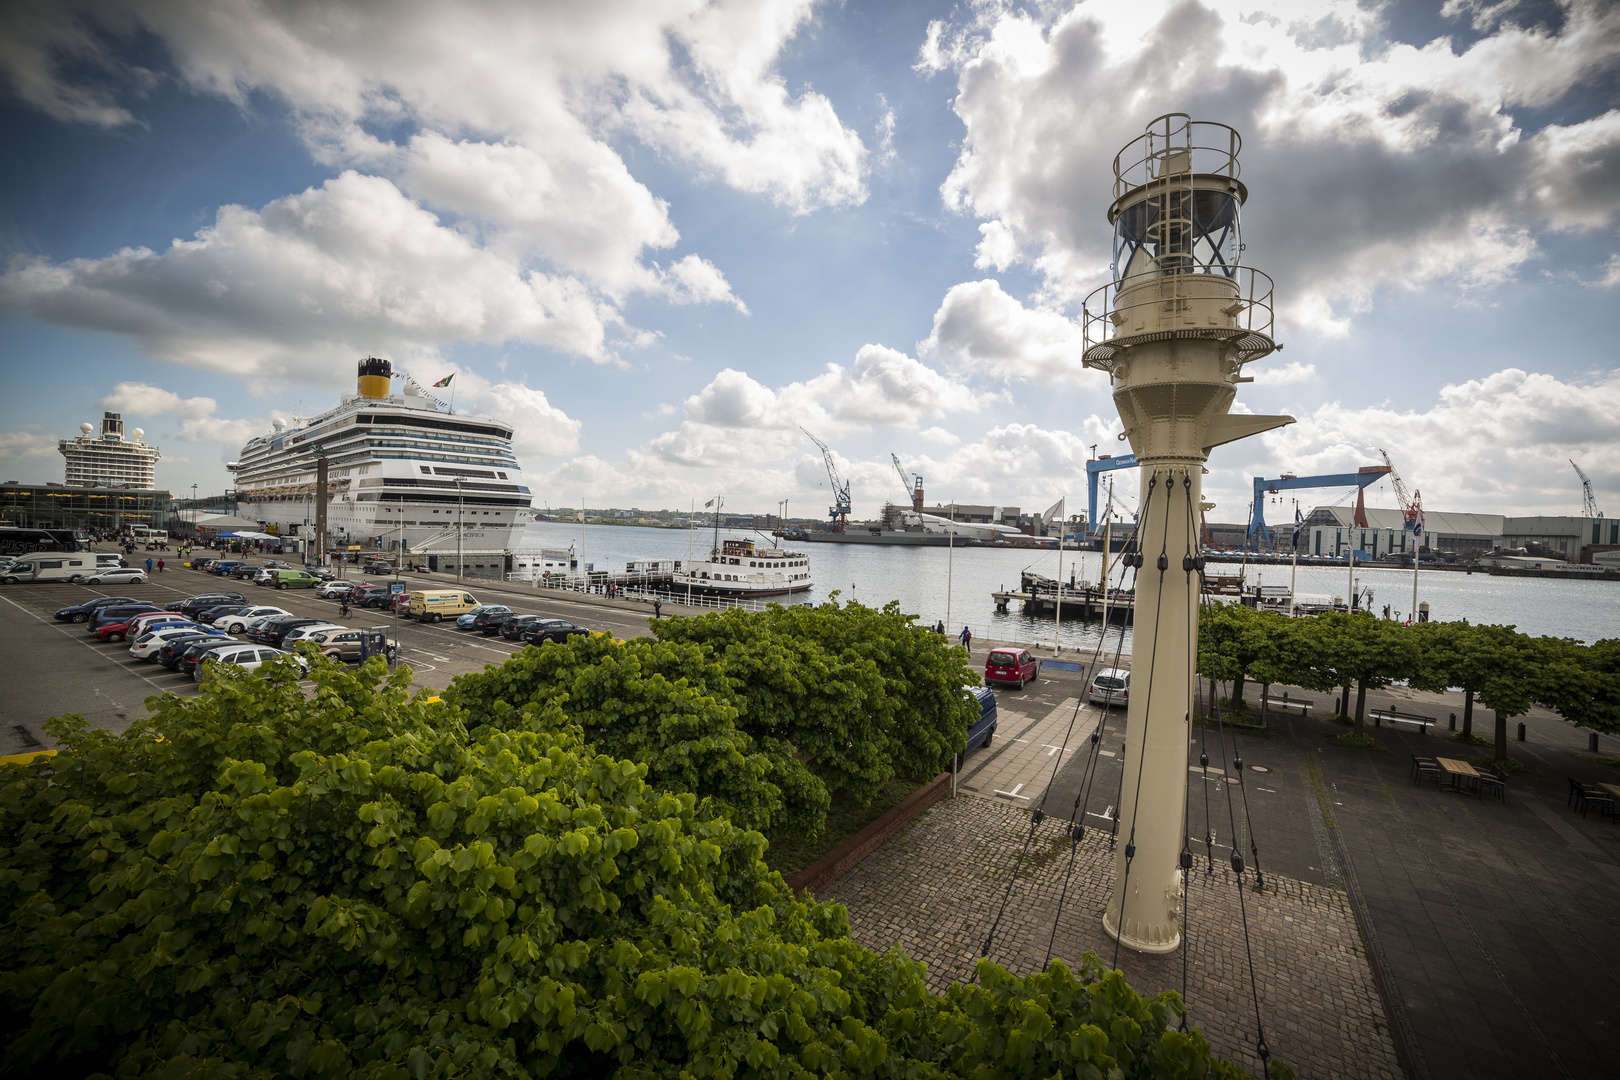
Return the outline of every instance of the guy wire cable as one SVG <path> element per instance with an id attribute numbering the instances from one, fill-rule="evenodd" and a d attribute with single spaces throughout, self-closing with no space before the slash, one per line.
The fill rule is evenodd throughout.
<path id="1" fill-rule="evenodd" d="M 1141 779 L 1145 763 L 1145 747 L 1151 720 L 1151 698 L 1156 667 L 1159 624 L 1162 605 L 1164 575 L 1168 568 L 1167 539 L 1172 484 L 1167 470 L 1165 487 L 1166 499 L 1165 522 L 1161 537 L 1161 550 L 1156 563 L 1160 576 L 1156 599 L 1153 640 L 1151 645 L 1148 678 L 1148 694 L 1143 710 L 1142 745 L 1138 753 L 1138 776 L 1133 799 L 1133 819 L 1131 832 L 1125 851 L 1125 872 L 1121 885 L 1121 908 L 1117 916 L 1119 922 L 1115 929 L 1115 947 L 1111 964 L 1116 970 L 1121 938 L 1124 933 L 1124 905 L 1128 896 L 1128 883 L 1135 852 L 1134 838 L 1140 801 Z M 1151 477 L 1140 531 L 1145 533 L 1150 518 L 1152 493 L 1159 477 L 1156 470 Z"/>
<path id="2" fill-rule="evenodd" d="M 1030 830 L 1014 866 L 1000 907 L 982 949 L 981 958 L 986 958 L 1010 898 L 1010 894 L 1016 882 L 1017 874 L 1035 833 L 1045 817 L 1044 809 L 1064 759 L 1068 742 L 1071 736 L 1082 705 L 1077 701 L 1058 752 L 1052 773 L 1048 779 L 1039 801 L 1032 813 Z M 1099 638 L 1097 653 L 1100 653 L 1106 635 L 1106 630 Z M 1056 924 L 1054 922 L 1053 939 L 1055 940 Z M 1047 960 L 1050 960 L 1050 940 Z M 1059 911 L 1063 902 L 1060 897 Z M 1093 747 L 1098 742 L 1094 738 Z M 1121 641 L 1124 637 L 1122 628 Z"/>
<path id="3" fill-rule="evenodd" d="M 1132 601 L 1132 624 L 1134 648 L 1134 624 L 1136 592 L 1140 584 L 1140 567 L 1142 563 L 1141 528 L 1137 528 L 1122 555 L 1122 561 L 1126 561 L 1127 567 L 1133 569 L 1131 597 Z M 1114 801 L 1109 842 L 1110 851 L 1117 847 L 1118 829 L 1118 816 L 1123 790 L 1125 744 L 1122 743 L 1121 757 L 1122 767 Z M 1111 687 L 1105 694 L 1105 709 L 1111 702 L 1113 692 Z M 1121 635 L 1116 657 L 1116 661 L 1123 647 L 1123 621 Z M 1134 553 L 1130 550 L 1134 543 Z"/>
<path id="4" fill-rule="evenodd" d="M 1113 691 L 1112 687 L 1105 689 L 1104 707 L 1099 718 L 1097 730 L 1092 733 L 1086 764 L 1082 771 L 1082 782 L 1076 796 L 1066 832 L 1072 842 L 1063 885 L 1060 894 L 1042 970 L 1049 970 L 1055 943 L 1055 937 L 1071 882 L 1074 866 L 1077 860 L 1078 845 L 1084 836 L 1084 823 L 1080 820 L 1082 804 L 1089 805 L 1089 791 L 1100 756 L 1101 737 L 1105 729 Z M 1116 666 L 1123 647 L 1124 623 L 1121 619 L 1119 641 L 1115 655 Z M 1093 672 L 1106 636 L 1106 625 L 1092 662 Z"/>
<path id="5" fill-rule="evenodd" d="M 1238 733 L 1234 730 L 1232 734 L 1233 742 L 1233 758 L 1234 770 L 1237 777 L 1250 849 L 1256 875 L 1256 891 L 1264 889 L 1263 873 L 1261 869 L 1256 836 L 1252 823 L 1252 817 L 1248 801 Z M 1196 519 L 1191 517 L 1190 489 L 1190 473 L 1185 479 L 1189 496 L 1189 524 L 1196 530 Z M 1204 609 L 1205 599 L 1201 588 L 1200 593 L 1200 612 Z M 1214 654 L 1212 648 L 1210 669 L 1213 677 L 1214 669 Z M 1234 833 L 1233 839 L 1235 851 L 1238 838 Z M 1212 617 L 1211 645 L 1214 638 Z M 1207 810 L 1207 789 L 1206 792 L 1206 824 L 1208 819 Z M 1224 755 L 1224 740 L 1221 748 Z M 1212 871 L 1212 856 L 1209 864 Z"/>
<path id="6" fill-rule="evenodd" d="M 1266 1041 L 1258 998 L 1257 979 L 1254 966 L 1251 937 L 1246 912 L 1246 899 L 1242 878 L 1245 867 L 1243 858 L 1236 845 L 1235 811 L 1232 805 L 1230 783 L 1222 783 L 1226 796 L 1230 826 L 1233 832 L 1234 842 L 1231 858 L 1239 904 L 1255 1014 L 1258 1035 L 1256 1051 L 1262 1062 L 1262 1076 L 1269 1070 L 1269 1047 Z M 1225 728 L 1218 695 L 1213 702 L 1223 757 L 1225 753 Z"/>
<path id="7" fill-rule="evenodd" d="M 1188 835 L 1190 802 L 1184 795 L 1183 808 L 1182 850 L 1178 859 L 1182 886 L 1181 921 L 1182 984 L 1181 998 L 1183 1008 L 1178 1027 L 1183 1032 L 1187 1032 L 1190 1009 L 1187 998 L 1190 928 L 1189 880 L 1193 858 Z M 1184 573 L 1189 577 L 1189 588 L 1193 588 L 1192 573 L 1197 572 L 1196 584 L 1198 600 L 1201 605 L 1204 585 L 1202 551 L 1195 558 L 1193 545 L 1198 542 L 1195 528 L 1189 531 L 1186 552 L 1183 562 Z M 1187 720 L 1190 726 L 1192 701 L 1197 685 L 1195 640 L 1197 627 L 1196 617 L 1189 622 L 1186 648 L 1192 661 L 1193 685 L 1189 689 L 1189 704 Z M 1183 482 L 1190 515 L 1191 509 L 1190 465 L 1184 474 Z M 1205 786 L 1206 814 L 1207 820 L 1207 781 Z M 1194 605 L 1195 616 L 1200 607 Z"/>

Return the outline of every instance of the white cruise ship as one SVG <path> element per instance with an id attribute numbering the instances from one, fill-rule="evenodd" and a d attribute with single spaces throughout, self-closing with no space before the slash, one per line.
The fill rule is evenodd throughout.
<path id="1" fill-rule="evenodd" d="M 677 594 L 689 591 L 696 595 L 734 598 L 778 596 L 809 590 L 813 584 L 807 556 L 802 553 L 774 547 L 757 547 L 751 539 L 726 539 L 713 548 L 707 561 L 694 561 L 684 566 L 676 564 L 670 591 Z"/>
<path id="2" fill-rule="evenodd" d="M 273 431 L 249 441 L 228 468 L 235 472 L 239 516 L 260 521 L 278 535 L 308 536 L 314 531 L 317 456 L 328 458 L 328 528 L 332 543 L 357 543 L 366 538 L 391 548 L 401 539 L 408 552 L 425 547 L 454 550 L 458 528 L 466 551 L 509 551 L 533 516 L 532 496 L 510 447 L 512 432 L 508 426 L 491 418 L 454 414 L 405 375 L 400 393 L 392 393 L 392 367 L 388 360 L 369 358 L 360 362 L 357 393 L 345 394 L 340 405 L 316 417 L 273 421 Z"/>

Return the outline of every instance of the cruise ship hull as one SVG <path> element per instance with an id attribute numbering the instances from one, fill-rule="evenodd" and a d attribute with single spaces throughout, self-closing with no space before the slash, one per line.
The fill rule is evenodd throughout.
<path id="1" fill-rule="evenodd" d="M 917 546 L 940 547 L 952 546 L 952 540 L 947 534 L 887 530 L 873 531 L 862 528 L 855 528 L 842 532 L 795 533 L 786 537 L 794 542 L 811 543 L 858 544 L 896 546 Z M 955 537 L 954 546 L 961 547 L 976 543 L 973 539 L 959 535 Z"/>

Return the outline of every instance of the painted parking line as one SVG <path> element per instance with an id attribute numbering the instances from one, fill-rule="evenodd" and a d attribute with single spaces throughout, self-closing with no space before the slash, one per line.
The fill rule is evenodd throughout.
<path id="1" fill-rule="evenodd" d="M 993 794 L 1014 799 L 1021 799 L 1025 801 L 1029 801 L 1029 797 L 1020 795 L 1019 792 L 1025 785 L 1024 783 L 1019 783 L 1010 791 L 1006 791 L 996 790 Z"/>

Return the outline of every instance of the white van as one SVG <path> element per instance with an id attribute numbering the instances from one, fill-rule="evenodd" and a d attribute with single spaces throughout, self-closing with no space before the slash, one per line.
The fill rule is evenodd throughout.
<path id="1" fill-rule="evenodd" d="M 0 576 L 0 583 L 8 584 L 43 581 L 71 581 L 75 583 L 84 582 L 97 571 L 95 555 L 88 553 L 49 553 L 37 552 L 22 557 L 5 569 Z"/>

